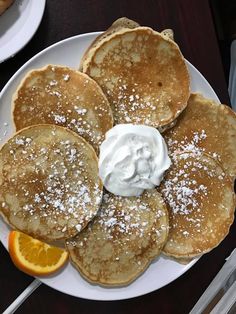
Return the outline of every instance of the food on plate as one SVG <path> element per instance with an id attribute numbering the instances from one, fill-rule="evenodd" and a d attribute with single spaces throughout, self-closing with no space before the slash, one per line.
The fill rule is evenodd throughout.
<path id="1" fill-rule="evenodd" d="M 209 154 L 220 162 L 227 173 L 234 179 L 236 176 L 236 114 L 227 106 L 219 104 L 212 100 L 206 98 L 200 94 L 191 94 L 186 108 L 182 114 L 178 118 L 175 126 L 164 133 L 163 134 L 169 149 L 171 153 L 178 151 L 193 150 L 201 152 L 205 152 Z"/>
<path id="2" fill-rule="evenodd" d="M 176 118 L 185 108 L 190 94 L 190 80 L 188 70 L 183 57 L 177 44 L 167 36 L 161 33 L 156 32 L 150 28 L 141 26 L 131 29 L 127 28 L 123 28 L 106 37 L 95 42 L 95 47 L 91 46 L 85 57 L 81 66 L 82 71 L 90 76 L 100 85 L 107 97 L 113 111 L 114 120 L 115 124 L 128 123 L 139 124 L 143 124 L 159 128 L 168 125 L 173 122 Z"/>
<path id="3" fill-rule="evenodd" d="M 68 129 L 53 125 L 36 125 L 21 130 L 3 145 L 0 152 L 0 212 L 7 223 L 14 228 L 41 240 L 49 242 L 68 238 L 74 236 L 83 229 L 98 211 L 102 197 L 102 183 L 98 175 L 98 162 L 94 149 L 80 136 Z"/>
<path id="4" fill-rule="evenodd" d="M 173 163 L 167 172 L 159 190 L 164 199 L 168 209 L 169 215 L 169 225 L 170 227 L 168 239 L 163 249 L 164 253 L 175 258 L 189 258 L 196 257 L 208 252 L 219 244 L 226 236 L 234 219 L 235 198 L 232 181 L 218 162 L 207 154 L 194 152 L 184 152 L 175 154 L 172 159 Z"/>
<path id="5" fill-rule="evenodd" d="M 125 196 L 138 196 L 148 189 L 152 189 L 159 185 L 163 178 L 165 171 L 170 167 L 171 163 L 168 153 L 166 143 L 158 130 L 152 127 L 143 125 L 119 124 L 112 128 L 106 133 L 106 137 L 100 148 L 99 165 L 99 174 L 105 188 L 110 192 L 116 195 Z"/>
<path id="6" fill-rule="evenodd" d="M 31 71 L 26 74 L 18 88 L 13 98 L 13 114 L 16 131 L 25 127 L 38 124 L 54 124 L 63 126 L 69 128 L 83 137 L 92 145 L 97 153 L 99 150 L 99 146 L 103 140 L 105 133 L 113 126 L 113 118 L 111 109 L 106 97 L 96 82 L 83 73 L 64 66 L 48 65 L 40 69 L 36 69 Z"/>
<path id="7" fill-rule="evenodd" d="M 105 39 L 106 39 L 118 31 L 126 29 L 133 29 L 141 26 L 135 21 L 125 17 L 121 17 L 114 21 L 110 27 L 104 32 L 100 35 L 96 37 L 96 38 L 87 49 L 82 58 L 80 62 L 80 69 L 82 72 L 82 67 L 84 62 L 91 56 L 98 45 Z M 173 31 L 170 29 L 166 29 L 161 32 L 162 34 L 167 36 L 168 38 L 173 40 L 174 36 Z"/>
<path id="8" fill-rule="evenodd" d="M 104 193 L 103 201 L 99 213 L 91 223 L 77 236 L 67 241 L 66 244 L 72 262 L 79 271 L 87 280 L 104 285 L 116 285 L 116 286 L 128 284 L 136 278 L 147 268 L 151 261 L 159 255 L 168 235 L 168 215 L 166 207 L 160 194 L 155 190 L 145 191 L 140 197 L 122 197 L 113 195 L 109 193 Z"/>
<path id="9" fill-rule="evenodd" d="M 116 32 L 120 30 L 125 28 L 132 29 L 140 26 L 138 23 L 132 20 L 125 17 L 121 17 L 115 21 L 114 22 L 107 30 L 100 35 L 96 37 L 96 38 L 87 49 L 83 56 L 82 57 L 80 63 L 80 69 L 82 72 L 82 66 L 83 64 L 90 55 L 93 54 L 94 49 L 105 39 Z"/>
<path id="10" fill-rule="evenodd" d="M 64 266 L 68 259 L 68 253 L 66 250 L 56 247 L 47 244 L 31 237 L 21 232 L 17 231 L 11 231 L 9 235 L 8 242 L 8 247 L 10 256 L 14 264 L 22 271 L 32 276 L 45 276 L 53 273 L 59 270 Z"/>
<path id="11" fill-rule="evenodd" d="M 1 15 L 11 6 L 14 1 L 15 0 L 0 0 L 0 15 Z"/>
<path id="12" fill-rule="evenodd" d="M 15 231 L 10 234 L 9 243 L 10 254 L 18 267 L 30 274 L 49 272 L 48 264 L 42 264 L 42 257 L 51 251 L 48 245 L 33 239 L 27 235 L 49 242 L 64 239 L 72 263 L 82 276 L 90 282 L 106 286 L 121 286 L 129 284 L 145 271 L 149 264 L 163 252 L 167 256 L 183 263 L 210 251 L 226 237 L 234 218 L 235 196 L 233 190 L 233 184 L 236 174 L 236 123 L 235 114 L 228 108 L 198 94 L 190 94 L 190 78 L 186 64 L 178 46 L 173 40 L 173 30 L 165 30 L 160 33 L 126 18 L 121 18 L 114 22 L 108 30 L 96 38 L 84 54 L 80 66 L 83 73 L 61 65 L 48 65 L 43 68 L 33 70 L 26 74 L 13 97 L 13 118 L 18 132 L 0 149 L 0 213 L 9 225 L 25 234 Z M 67 253 L 53 250 L 54 265 L 62 265 L 66 259 Z M 35 258 L 40 260 L 39 268 L 27 268 Z M 30 261 L 26 261 L 26 253 L 31 255 Z M 99 163 L 94 148 L 99 154 Z"/>

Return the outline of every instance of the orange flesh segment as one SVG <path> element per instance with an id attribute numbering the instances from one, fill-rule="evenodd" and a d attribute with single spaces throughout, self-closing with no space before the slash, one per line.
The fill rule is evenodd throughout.
<path id="1" fill-rule="evenodd" d="M 68 258 L 68 253 L 63 249 L 56 247 L 50 245 L 33 238 L 23 233 L 16 231 L 11 231 L 9 235 L 9 252 L 12 259 L 15 265 L 21 270 L 31 275 L 37 276 L 44 275 L 48 275 L 58 270 L 64 265 Z"/>

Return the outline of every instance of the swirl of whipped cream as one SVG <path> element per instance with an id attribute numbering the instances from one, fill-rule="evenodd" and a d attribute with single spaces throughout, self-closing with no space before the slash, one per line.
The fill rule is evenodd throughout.
<path id="1" fill-rule="evenodd" d="M 100 147 L 99 168 L 99 174 L 106 189 L 115 195 L 126 196 L 138 196 L 142 194 L 145 189 L 151 189 L 159 185 L 163 177 L 165 171 L 170 167 L 171 163 L 168 153 L 166 144 L 163 138 L 157 129 L 144 125 L 118 124 L 106 133 L 106 137 Z"/>

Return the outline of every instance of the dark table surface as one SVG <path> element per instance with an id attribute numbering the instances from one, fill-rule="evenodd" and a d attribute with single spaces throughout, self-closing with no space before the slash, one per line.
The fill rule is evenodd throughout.
<path id="1" fill-rule="evenodd" d="M 166 28 L 173 28 L 175 35 L 175 40 L 179 45 L 184 55 L 205 77 L 209 82 L 222 102 L 228 103 L 228 94 L 210 6 L 207 0 L 147 0 L 143 1 L 131 0 L 127 1 L 123 0 L 116 1 L 104 0 L 69 0 L 65 1 L 48 0 L 41 24 L 31 41 L 13 58 L 8 60 L 0 65 L 0 90 L 4 86 L 13 74 L 28 60 L 38 52 L 56 42 L 71 36 L 88 32 L 104 30 L 116 19 L 122 16 L 126 16 L 137 21 L 141 24 L 159 30 Z M 194 266 L 178 279 L 161 289 L 140 297 L 128 300 L 104 302 L 87 300 L 73 297 L 63 294 L 44 285 L 40 286 L 24 303 L 17 311 L 17 313 L 106 313 L 136 313 L 188 313 L 219 270 L 235 245 L 236 227 L 234 223 L 229 234 L 226 238 L 216 249 L 202 257 Z M 0 243 L 0 313 L 32 282 L 33 278 L 17 270 L 13 265 L 4 247 Z"/>

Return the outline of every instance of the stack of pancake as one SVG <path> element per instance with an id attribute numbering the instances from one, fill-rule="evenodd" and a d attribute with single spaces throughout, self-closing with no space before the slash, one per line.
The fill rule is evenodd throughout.
<path id="1" fill-rule="evenodd" d="M 170 29 L 160 33 L 122 17 L 113 23 L 111 27 L 93 42 L 82 58 L 79 71 L 60 66 L 50 65 L 28 72 L 13 97 L 13 117 L 17 132 L 0 150 L 0 212 L 9 225 L 44 241 L 64 240 L 73 264 L 88 281 L 108 286 L 128 284 L 138 277 L 161 252 L 181 262 L 200 256 L 217 246 L 228 233 L 234 217 L 235 199 L 233 185 L 236 174 L 236 116 L 227 106 L 217 104 L 199 94 L 190 94 L 190 78 L 184 59 Z M 104 191 L 98 173 L 97 155 L 105 134 L 113 125 L 113 118 L 115 123 L 145 124 L 159 129 L 166 140 L 172 160 L 172 165 L 158 189 L 148 190 L 139 197 L 120 197 Z"/>

